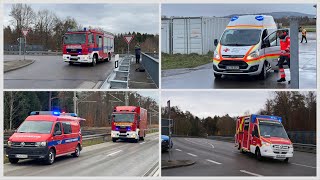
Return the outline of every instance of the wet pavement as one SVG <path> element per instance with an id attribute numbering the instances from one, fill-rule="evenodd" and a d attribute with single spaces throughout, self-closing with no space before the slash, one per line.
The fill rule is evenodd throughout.
<path id="1" fill-rule="evenodd" d="M 225 89 L 229 88 L 252 89 L 290 89 L 290 85 L 286 82 L 280 83 L 275 82 L 279 77 L 278 72 L 270 71 L 266 80 L 259 80 L 253 76 L 224 76 L 220 79 L 216 79 L 213 75 L 212 67 L 212 63 L 210 63 L 196 68 L 188 69 L 182 69 L 164 70 L 162 71 L 161 86 L 164 89 Z M 299 43 L 299 89 L 316 89 L 316 46 L 316 42 L 315 33 L 309 33 L 308 43 Z M 286 71 L 288 75 L 288 70 L 286 70 Z"/>

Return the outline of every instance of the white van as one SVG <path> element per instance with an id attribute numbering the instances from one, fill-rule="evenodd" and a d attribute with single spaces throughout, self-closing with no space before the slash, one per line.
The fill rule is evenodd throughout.
<path id="1" fill-rule="evenodd" d="M 277 65 L 280 52 L 280 44 L 279 39 L 277 36 L 277 26 L 272 16 L 264 15 L 245 15 L 243 16 L 236 16 L 232 18 L 222 35 L 219 42 L 216 38 L 214 41 L 216 48 L 213 59 L 213 70 L 215 78 L 221 78 L 222 75 L 258 75 L 259 79 L 266 79 L 268 70 L 279 70 Z"/>

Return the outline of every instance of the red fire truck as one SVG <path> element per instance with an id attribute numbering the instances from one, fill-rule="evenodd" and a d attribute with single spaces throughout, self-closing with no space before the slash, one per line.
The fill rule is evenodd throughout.
<path id="1" fill-rule="evenodd" d="M 242 152 L 250 152 L 254 154 L 259 161 L 263 157 L 267 157 L 275 159 L 281 159 L 288 163 L 289 158 L 293 157 L 293 146 L 282 124 L 282 118 L 277 116 L 259 115 L 252 114 L 254 115 L 243 116 L 237 118 L 236 127 L 235 142 L 235 146 Z"/>
<path id="2" fill-rule="evenodd" d="M 99 61 L 109 61 L 111 58 L 114 51 L 114 34 L 110 33 L 91 29 L 87 30 L 85 27 L 83 30 L 69 31 L 63 35 L 63 58 L 64 62 L 68 62 L 71 65 L 75 63 L 88 63 L 93 66 Z"/>
<path id="3" fill-rule="evenodd" d="M 134 142 L 138 142 L 139 140 L 143 140 L 146 135 L 147 125 L 147 110 L 140 107 L 132 106 L 116 106 L 113 111 L 111 121 L 111 137 L 113 142 L 115 142 L 119 139 L 127 140 L 133 140 Z"/>

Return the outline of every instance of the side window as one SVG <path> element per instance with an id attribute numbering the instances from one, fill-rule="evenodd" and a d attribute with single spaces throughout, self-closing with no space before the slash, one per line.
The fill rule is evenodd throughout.
<path id="1" fill-rule="evenodd" d="M 96 41 L 98 42 L 96 42 L 98 45 L 98 47 L 102 47 L 102 36 L 96 35 Z"/>
<path id="2" fill-rule="evenodd" d="M 64 134 L 71 134 L 72 133 L 71 124 L 69 123 L 62 122 L 64 123 L 62 123 Z"/>
<path id="3" fill-rule="evenodd" d="M 256 135 L 254 136 L 259 137 L 258 130 L 257 124 L 256 126 L 255 124 L 254 129 L 252 135 Z"/>
<path id="4" fill-rule="evenodd" d="M 278 46 L 277 45 L 277 34 L 278 33 L 274 32 L 273 33 L 269 35 L 267 39 L 268 39 L 269 46 L 268 47 Z"/>
<path id="5" fill-rule="evenodd" d="M 94 42 L 93 37 L 92 33 L 91 35 L 90 33 L 88 36 L 88 43 L 93 43 Z"/>
<path id="6" fill-rule="evenodd" d="M 245 119 L 244 122 L 244 130 L 247 131 L 248 131 L 249 127 L 249 123 L 250 119 Z"/>
<path id="7" fill-rule="evenodd" d="M 61 123 L 59 122 L 58 121 L 55 125 L 54 129 L 54 133 L 58 131 L 61 131 Z"/>

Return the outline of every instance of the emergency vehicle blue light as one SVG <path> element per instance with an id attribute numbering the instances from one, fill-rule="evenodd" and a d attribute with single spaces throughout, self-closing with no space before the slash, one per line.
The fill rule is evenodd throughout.
<path id="1" fill-rule="evenodd" d="M 264 19 L 264 17 L 260 15 L 261 16 L 256 16 L 255 19 L 259 21 L 265 20 Z"/>
<path id="2" fill-rule="evenodd" d="M 53 110 L 53 115 L 58 116 L 60 116 L 60 112 L 54 111 Z"/>
<path id="3" fill-rule="evenodd" d="M 276 120 L 280 122 L 281 123 L 282 122 L 282 118 L 278 116 L 263 115 L 252 115 L 252 121 L 253 123 L 256 119 L 257 118 L 261 118 L 265 119 Z"/>
<path id="4" fill-rule="evenodd" d="M 87 30 L 85 26 L 84 29 L 85 32 Z"/>
<path id="5" fill-rule="evenodd" d="M 131 129 L 131 127 L 127 127 L 127 131 L 130 131 Z"/>
<path id="6" fill-rule="evenodd" d="M 33 111 L 33 112 L 30 113 L 30 115 L 36 115 L 37 113 Z"/>
<path id="7" fill-rule="evenodd" d="M 239 17 L 240 16 L 235 16 L 233 17 L 232 17 L 230 21 L 234 21 L 238 19 Z"/>
<path id="8" fill-rule="evenodd" d="M 117 132 L 119 129 L 119 127 L 116 127 Z"/>

